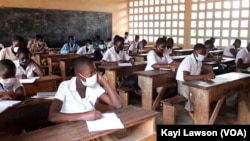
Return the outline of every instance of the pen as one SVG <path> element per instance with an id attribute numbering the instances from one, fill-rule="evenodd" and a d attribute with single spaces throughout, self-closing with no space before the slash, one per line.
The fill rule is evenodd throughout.
<path id="1" fill-rule="evenodd" d="M 89 101 L 89 102 L 93 109 L 95 109 L 95 107 L 92 101 Z"/>

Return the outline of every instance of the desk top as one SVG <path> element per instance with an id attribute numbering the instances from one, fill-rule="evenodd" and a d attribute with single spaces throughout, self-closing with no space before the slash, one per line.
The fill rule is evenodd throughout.
<path id="1" fill-rule="evenodd" d="M 193 87 L 204 89 L 208 89 L 212 87 L 213 87 L 227 83 L 238 80 L 248 78 L 250 79 L 250 75 L 248 74 L 235 72 L 231 72 L 229 73 L 218 75 L 216 75 L 216 78 L 211 80 L 205 81 L 187 81 L 183 82 L 183 84 Z"/>
<path id="2" fill-rule="evenodd" d="M 192 52 L 194 50 L 192 49 L 181 49 L 177 50 L 172 50 L 175 52 Z"/>
<path id="3" fill-rule="evenodd" d="M 136 63 L 132 66 L 125 66 L 111 65 L 101 65 L 98 67 L 102 69 L 113 70 L 120 69 L 129 68 L 137 66 L 142 66 L 143 65 L 144 66 L 145 65 L 146 67 L 147 61 L 142 61 L 140 62 L 133 62 Z"/>
<path id="4" fill-rule="evenodd" d="M 203 63 L 203 64 L 208 65 L 217 65 L 221 63 L 223 64 L 224 62 L 224 64 L 227 63 L 232 63 L 233 62 L 234 63 L 235 62 L 235 58 L 231 58 L 223 57 L 221 61 L 221 62 L 210 61 L 204 62 Z"/>
<path id="5" fill-rule="evenodd" d="M 88 131 L 88 128 L 85 121 L 77 121 L 75 122 L 68 122 L 51 126 L 46 128 L 40 129 L 23 134 L 11 137 L 11 138 L 7 140 L 13 140 L 26 141 L 31 140 L 31 141 L 35 140 L 37 141 L 42 140 L 40 141 L 53 140 L 83 140 L 81 139 L 88 140 L 92 139 L 118 131 L 120 129 L 91 132 Z M 151 118 L 153 118 L 159 115 L 160 115 L 160 113 L 155 111 L 143 109 L 138 107 L 130 106 L 128 106 L 121 109 L 114 110 L 117 115 L 121 120 L 125 127 L 126 128 L 131 127 L 135 125 L 137 125 Z M 135 114 L 130 114 L 132 113 L 137 113 Z"/>
<path id="6" fill-rule="evenodd" d="M 144 76 L 152 77 L 160 75 L 164 75 L 169 74 L 174 75 L 177 73 L 175 71 L 167 70 L 151 70 L 147 71 L 136 71 L 132 73 L 135 74 L 136 74 Z"/>
<path id="7" fill-rule="evenodd" d="M 36 80 L 35 83 L 43 82 L 47 81 L 56 80 L 61 80 L 61 77 L 57 75 L 48 75 L 44 76 Z"/>

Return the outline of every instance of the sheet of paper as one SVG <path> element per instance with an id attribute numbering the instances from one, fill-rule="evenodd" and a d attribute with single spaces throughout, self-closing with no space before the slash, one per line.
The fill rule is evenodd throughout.
<path id="1" fill-rule="evenodd" d="M 118 66 L 132 66 L 132 64 L 130 63 L 118 63 Z"/>
<path id="2" fill-rule="evenodd" d="M 54 98 L 54 97 L 56 94 L 56 92 L 37 92 L 37 93 L 36 97 L 33 98 Z"/>
<path id="3" fill-rule="evenodd" d="M 6 109 L 15 105 L 21 102 L 22 101 L 14 100 L 1 100 L 0 103 L 0 113 L 1 113 L 6 110 Z"/>
<path id="4" fill-rule="evenodd" d="M 37 78 L 30 78 L 26 79 L 19 79 L 19 80 L 22 84 L 27 83 L 34 83 L 36 79 Z"/>
<path id="5" fill-rule="evenodd" d="M 91 121 L 86 121 L 88 128 L 89 132 L 94 131 L 98 131 L 114 129 L 123 129 L 124 127 L 123 123 L 121 121 L 117 116 L 115 113 L 104 113 L 103 115 L 102 113 L 102 118 L 97 120 Z"/>

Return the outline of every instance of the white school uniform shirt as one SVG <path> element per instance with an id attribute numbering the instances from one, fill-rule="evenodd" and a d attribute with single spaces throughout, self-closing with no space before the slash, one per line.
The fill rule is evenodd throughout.
<path id="1" fill-rule="evenodd" d="M 130 45 L 129 50 L 130 51 L 132 51 L 132 53 L 137 53 L 138 49 L 137 50 L 138 44 L 139 43 L 134 43 Z"/>
<path id="2" fill-rule="evenodd" d="M 223 55 L 229 57 L 234 57 L 234 56 L 230 51 L 231 49 L 235 49 L 235 46 L 234 45 L 230 45 L 224 49 Z"/>
<path id="3" fill-rule="evenodd" d="M 86 49 L 88 47 L 86 46 L 82 46 L 82 47 L 78 49 L 77 54 L 82 55 L 87 54 L 88 53 Z"/>
<path id="4" fill-rule="evenodd" d="M 20 66 L 19 60 L 14 60 L 16 61 L 13 61 L 16 67 L 16 75 L 22 75 L 23 74 L 27 76 L 27 78 L 35 77 L 34 71 L 36 68 L 35 64 L 31 62 L 29 63 L 25 70 L 24 69 L 21 65 Z"/>
<path id="5" fill-rule="evenodd" d="M 116 50 L 115 52 L 115 48 L 114 46 L 110 48 L 105 52 L 105 53 L 102 59 L 103 60 L 107 61 L 108 62 L 113 62 L 117 61 L 122 60 L 128 61 L 130 58 L 130 56 L 125 52 L 127 51 L 119 51 L 119 54 L 117 54 Z"/>
<path id="6" fill-rule="evenodd" d="M 246 47 L 244 48 L 243 48 L 237 53 L 235 62 L 237 65 L 238 60 L 241 59 L 242 59 L 244 64 L 249 63 L 250 63 L 250 56 L 249 52 Z"/>
<path id="7" fill-rule="evenodd" d="M 63 104 L 60 112 L 65 113 L 77 113 L 86 112 L 94 109 L 93 105 L 97 102 L 96 101 L 101 95 L 105 93 L 105 91 L 97 82 L 96 85 L 93 87 L 87 87 L 86 90 L 85 98 L 81 98 L 81 97 L 76 89 L 76 77 L 73 77 L 69 80 L 65 81 L 60 84 L 56 93 L 55 98 L 63 102 Z"/>
<path id="8" fill-rule="evenodd" d="M 152 65 L 157 63 L 162 64 L 169 64 L 173 62 L 173 59 L 169 56 L 170 55 L 165 53 L 164 51 L 163 56 L 164 57 L 159 57 L 154 50 L 153 50 L 149 51 L 149 52 L 147 56 L 147 65 L 145 69 L 145 71 L 150 70 L 154 70 L 154 67 L 153 69 Z"/>
<path id="9" fill-rule="evenodd" d="M 184 59 L 180 64 L 177 71 L 176 79 L 180 81 L 184 81 L 183 71 L 187 71 L 191 74 L 189 75 L 200 75 L 202 64 L 202 62 L 196 61 L 196 60 L 193 53 L 189 55 L 184 58 Z"/>
<path id="10" fill-rule="evenodd" d="M 7 88 L 8 91 L 12 91 L 15 92 L 17 88 L 18 90 L 19 87 L 23 87 L 23 84 L 18 80 L 20 79 L 15 78 L 15 80 L 14 84 L 10 87 L 6 88 L 2 83 L 0 87 L 0 92 L 5 92 Z"/>

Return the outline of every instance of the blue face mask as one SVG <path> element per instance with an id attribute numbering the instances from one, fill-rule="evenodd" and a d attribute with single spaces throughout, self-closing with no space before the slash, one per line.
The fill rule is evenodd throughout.
<path id="1" fill-rule="evenodd" d="M 74 40 L 70 40 L 71 45 L 72 44 L 75 44 L 76 41 Z"/>
<path id="2" fill-rule="evenodd" d="M 200 54 L 197 54 L 199 55 L 195 57 L 197 61 L 202 62 L 204 60 L 205 56 Z"/>
<path id="3" fill-rule="evenodd" d="M 104 45 L 102 44 L 100 45 L 99 46 L 100 49 L 104 49 Z"/>

